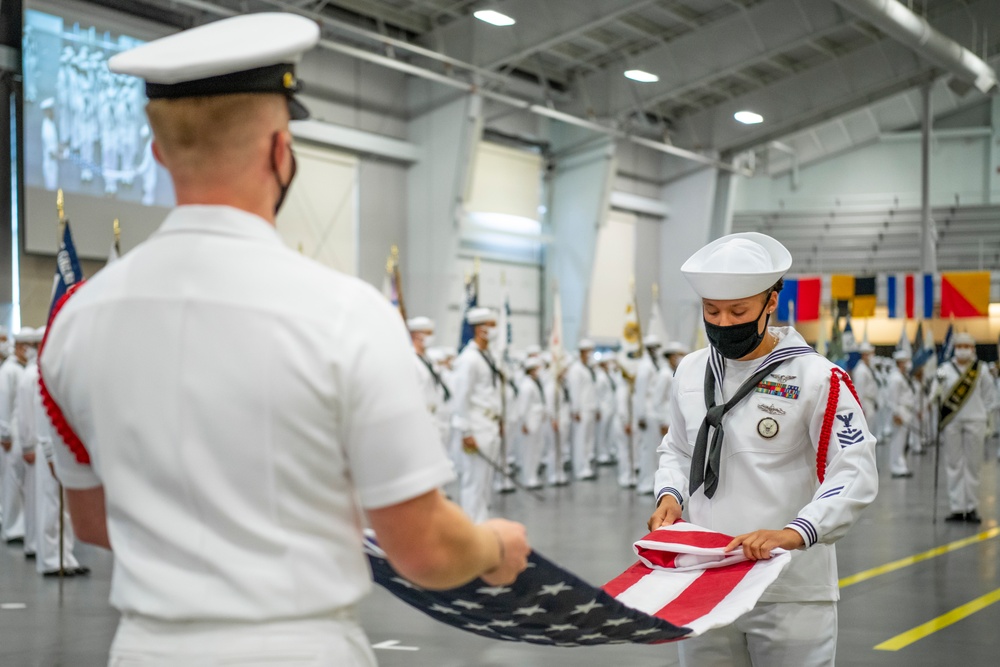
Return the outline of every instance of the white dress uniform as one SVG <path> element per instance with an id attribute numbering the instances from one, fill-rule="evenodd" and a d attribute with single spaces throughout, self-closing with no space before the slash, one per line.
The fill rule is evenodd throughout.
<path id="1" fill-rule="evenodd" d="M 24 367 L 13 353 L 0 367 L 0 440 L 12 442 L 10 451 L 5 451 L 0 447 L 0 466 L 3 477 L 2 487 L 3 497 L 1 502 L 3 511 L 0 538 L 6 541 L 24 538 L 25 528 L 23 486 L 25 475 L 25 466 L 21 453 L 16 450 L 15 423 L 16 416 L 15 407 L 18 387 L 24 372 Z"/>
<path id="2" fill-rule="evenodd" d="M 918 428 L 918 407 L 917 389 L 912 379 L 896 366 L 891 372 L 888 384 L 889 395 L 892 396 L 891 411 L 894 426 L 889 439 L 890 473 L 896 476 L 904 476 L 910 473 L 906 458 L 906 443 L 913 441 Z M 898 425 L 896 419 L 902 421 Z"/>
<path id="3" fill-rule="evenodd" d="M 813 351 L 793 328 L 768 328 L 776 343 L 768 356 L 743 362 L 725 358 L 713 346 L 686 355 L 677 368 L 670 410 L 670 431 L 660 447 L 660 466 L 656 476 L 657 498 L 671 493 L 682 506 L 688 521 L 733 536 L 761 529 L 793 529 L 802 537 L 804 548 L 793 552 L 790 564 L 765 592 L 756 607 L 732 624 L 678 644 L 681 667 L 772 665 L 834 665 L 836 647 L 836 603 L 839 593 L 834 542 L 842 537 L 876 495 L 875 437 L 869 432 L 861 407 L 833 364 Z M 704 299 L 737 299 L 767 291 L 789 268 L 792 256 L 776 241 L 762 234 L 745 233 L 726 236 L 706 246 L 685 263 L 681 271 Z M 714 465 L 704 470 L 691 468 L 700 433 L 714 444 L 721 434 L 721 448 L 709 450 L 705 460 Z M 706 372 L 714 378 L 717 426 L 702 430 L 706 414 Z M 769 372 L 735 405 L 727 404 L 747 380 L 765 371 Z M 832 416 L 825 457 L 820 452 L 827 412 Z M 692 473 L 705 476 L 692 490 Z"/>
<path id="4" fill-rule="evenodd" d="M 439 418 L 439 413 L 443 412 L 446 399 L 450 399 L 450 389 L 446 389 L 446 385 L 431 361 L 425 356 L 414 354 L 414 360 L 417 379 L 428 413 L 433 416 L 438 427 L 441 443 L 447 443 L 450 430 L 450 425 Z"/>
<path id="5" fill-rule="evenodd" d="M 488 351 L 481 350 L 475 341 L 470 341 L 456 360 L 456 374 L 453 392 L 455 404 L 452 424 L 460 439 L 470 435 L 475 439 L 479 454 L 463 452 L 460 469 L 460 506 L 477 523 L 487 520 L 494 473 L 494 469 L 489 462 L 499 465 L 500 444 L 501 392 L 502 386 L 500 376 L 491 369 L 492 357 L 487 361 Z"/>
<path id="6" fill-rule="evenodd" d="M 41 574 L 54 573 L 60 571 L 60 531 L 59 520 L 61 487 L 48 465 L 53 459 L 51 426 L 42 403 L 37 363 L 32 363 L 27 366 L 19 387 L 18 406 L 18 426 L 22 450 L 35 453 L 35 464 L 28 465 L 25 488 L 27 493 L 29 478 L 32 482 L 35 518 L 36 571 Z M 63 524 L 63 554 L 62 567 L 64 571 L 73 574 L 81 567 L 73 552 L 75 540 L 69 515 L 64 509 Z"/>
<path id="7" fill-rule="evenodd" d="M 618 381 L 612 375 L 610 370 L 600 364 L 595 370 L 596 376 L 596 388 L 599 418 L 597 422 L 596 437 L 596 445 L 597 461 L 600 465 L 613 463 L 616 458 L 616 445 L 613 435 L 613 425 L 616 418 L 616 393 Z"/>
<path id="8" fill-rule="evenodd" d="M 519 383 L 518 410 L 522 417 L 521 449 L 522 481 L 527 488 L 540 488 L 539 471 L 545 444 L 545 432 L 551 430 L 550 420 L 542 383 L 537 377 L 532 377 L 529 373 Z"/>
<path id="9" fill-rule="evenodd" d="M 852 371 L 851 376 L 867 420 L 871 426 L 872 430 L 876 431 L 875 425 L 877 418 L 879 386 L 873 370 L 865 361 L 861 359 Z"/>
<path id="10" fill-rule="evenodd" d="M 596 432 L 596 417 L 598 409 L 595 371 L 577 358 L 567 370 L 565 382 L 568 390 L 571 416 L 573 420 L 571 427 L 572 457 L 574 477 L 579 480 L 593 479 L 595 475 L 591 462 L 595 452 Z"/>
<path id="11" fill-rule="evenodd" d="M 980 467 L 983 463 L 987 418 L 996 402 L 995 387 L 988 369 L 984 363 L 974 359 L 970 362 L 959 364 L 954 359 L 940 366 L 937 377 L 942 400 L 947 399 L 972 362 L 979 365 L 978 377 L 963 405 L 942 430 L 941 434 L 950 507 L 952 513 L 971 513 L 977 511 L 979 504 L 978 492 Z"/>
<path id="12" fill-rule="evenodd" d="M 654 492 L 654 476 L 656 469 L 657 449 L 662 439 L 659 428 L 657 408 L 654 399 L 655 378 L 664 362 L 655 359 L 653 354 L 647 350 L 638 366 L 633 397 L 633 429 L 635 440 L 635 453 L 637 473 L 637 492 L 641 494 L 649 494 Z M 639 422 L 644 422 L 646 429 L 639 428 Z"/>
<path id="13" fill-rule="evenodd" d="M 638 439 L 637 431 L 633 427 L 632 436 L 626 432 L 626 426 L 632 424 L 631 414 L 633 401 L 631 388 L 629 383 L 619 370 L 615 374 L 617 385 L 615 391 L 615 415 L 612 424 L 612 432 L 616 445 L 618 461 L 618 485 L 623 488 L 631 488 L 636 486 L 635 457 L 635 445 L 634 440 Z"/>
<path id="14" fill-rule="evenodd" d="M 124 615 L 111 654 L 226 655 L 235 663 L 253 658 L 263 665 L 289 665 L 290 656 L 310 656 L 316 665 L 369 665 L 375 662 L 353 608 L 372 586 L 361 544 L 361 509 L 390 506 L 435 490 L 454 476 L 412 374 L 398 372 L 414 363 L 399 314 L 370 286 L 314 262 L 285 246 L 272 225 L 254 215 L 225 206 L 186 206 L 175 209 L 151 238 L 85 284 L 57 315 L 41 358 L 42 374 L 54 400 L 84 445 L 88 464 L 58 438 L 55 449 L 59 477 L 68 489 L 105 488 L 109 536 L 115 552 L 110 601 Z"/>
<path id="15" fill-rule="evenodd" d="M 34 413 L 34 395 L 38 388 L 38 371 L 36 359 L 31 359 L 25 368 L 18 383 L 15 407 L 16 416 L 14 420 L 14 446 L 11 451 L 17 450 L 23 468 L 22 491 L 24 526 L 24 553 L 28 556 L 35 556 L 38 550 L 38 498 L 36 492 L 35 464 L 29 464 L 24 459 L 24 453 L 34 453 L 36 446 L 36 425 Z"/>
<path id="16" fill-rule="evenodd" d="M 558 431 L 549 427 L 549 440 L 544 457 L 550 485 L 562 485 L 568 482 L 565 465 L 569 458 L 571 423 L 570 396 L 564 375 L 558 382 L 553 372 L 548 372 L 543 383 L 544 387 L 548 413 L 551 417 L 550 424 L 554 420 L 558 426 Z"/>

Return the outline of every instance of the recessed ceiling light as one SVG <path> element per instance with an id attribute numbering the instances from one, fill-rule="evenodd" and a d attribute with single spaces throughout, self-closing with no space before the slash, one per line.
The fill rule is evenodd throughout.
<path id="1" fill-rule="evenodd" d="M 513 25 L 516 23 L 515 19 L 497 11 L 493 10 L 480 10 L 473 13 L 474 17 L 480 20 L 491 24 L 495 26 L 499 26 L 503 27 Z"/>
<path id="2" fill-rule="evenodd" d="M 739 111 L 734 114 L 734 118 L 739 122 L 745 124 L 758 124 L 763 122 L 763 116 L 754 112 L 745 110 L 743 111 Z"/>
<path id="3" fill-rule="evenodd" d="M 658 75 L 638 69 L 633 69 L 624 72 L 625 77 L 638 82 L 648 83 L 660 81 Z"/>

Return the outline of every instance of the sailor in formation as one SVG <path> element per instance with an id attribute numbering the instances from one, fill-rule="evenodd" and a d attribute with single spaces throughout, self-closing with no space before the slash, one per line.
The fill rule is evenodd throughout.
<path id="1" fill-rule="evenodd" d="M 9 543 L 23 542 L 25 555 L 34 556 L 34 535 L 33 494 L 26 492 L 25 485 L 33 486 L 34 480 L 26 481 L 26 466 L 20 445 L 17 423 L 17 400 L 19 387 L 27 366 L 35 362 L 38 341 L 35 330 L 29 327 L 24 327 L 13 335 L 13 352 L 0 367 L 0 454 L 0 466 L 2 470 L 2 526 L 0 530 L 0 538 Z"/>
<path id="2" fill-rule="evenodd" d="M 775 548 L 793 550 L 791 562 L 752 610 L 729 626 L 677 644 L 682 667 L 746 665 L 834 665 L 836 655 L 838 580 L 834 543 L 843 536 L 877 494 L 878 478 L 875 462 L 875 442 L 847 374 L 814 351 L 792 327 L 768 327 L 792 256 L 779 242 L 761 233 L 744 233 L 725 236 L 705 246 L 686 261 L 680 270 L 701 299 L 709 347 L 686 356 L 678 367 L 670 407 L 670 429 L 659 450 L 661 457 L 656 479 L 657 506 L 649 522 L 649 529 L 672 524 L 683 516 L 694 524 L 736 536 L 727 548 L 740 550 L 751 560 L 770 558 Z"/>
<path id="3" fill-rule="evenodd" d="M 863 341 L 859 346 L 860 360 L 851 372 L 852 380 L 856 389 L 868 422 L 873 432 L 878 432 L 876 426 L 877 422 L 879 385 L 873 365 L 875 348 L 868 341 Z"/>
<path id="4" fill-rule="evenodd" d="M 578 357 L 569 366 L 566 377 L 572 422 L 571 430 L 573 474 L 577 480 L 592 480 L 597 477 L 592 464 L 595 451 L 597 421 L 599 417 L 596 373 L 589 361 L 595 345 L 588 339 L 582 339 L 578 345 Z"/>
<path id="5" fill-rule="evenodd" d="M 612 369 L 614 358 L 612 353 L 595 353 L 595 364 L 596 388 L 598 407 L 598 418 L 596 426 L 596 455 L 597 464 L 601 466 L 616 464 L 616 449 L 614 437 L 614 424 L 616 417 L 616 390 L 621 378 L 615 378 Z"/>
<path id="6" fill-rule="evenodd" d="M 526 359 L 524 363 L 525 374 L 519 383 L 518 402 L 518 411 L 521 416 L 521 435 L 520 444 L 522 479 L 524 485 L 529 489 L 537 489 L 541 487 L 539 473 L 546 441 L 546 433 L 551 427 L 551 419 L 540 373 L 544 364 L 540 356 L 533 356 Z"/>
<path id="7" fill-rule="evenodd" d="M 654 493 L 654 478 L 657 457 L 656 452 L 662 438 L 659 427 L 657 415 L 657 406 L 654 393 L 655 380 L 661 365 L 659 353 L 662 343 L 655 334 L 648 334 L 643 341 L 644 353 L 637 367 L 632 399 L 633 405 L 634 456 L 637 473 L 636 491 L 642 495 L 649 495 Z"/>
<path id="8" fill-rule="evenodd" d="M 912 356 L 909 350 L 901 349 L 893 353 L 895 367 L 889 376 L 888 390 L 892 398 L 891 414 L 893 427 L 889 441 L 890 472 L 893 478 L 907 478 L 912 476 L 906 457 L 909 446 L 917 438 L 919 419 L 918 388 L 912 377 L 913 365 Z"/>
<path id="9" fill-rule="evenodd" d="M 415 354 L 415 368 L 418 382 L 429 413 L 433 416 L 438 427 L 442 444 L 448 444 L 451 424 L 440 416 L 446 412 L 445 405 L 451 401 L 451 391 L 430 356 L 430 347 L 433 343 L 435 326 L 432 319 L 421 316 L 408 319 L 407 324 Z"/>

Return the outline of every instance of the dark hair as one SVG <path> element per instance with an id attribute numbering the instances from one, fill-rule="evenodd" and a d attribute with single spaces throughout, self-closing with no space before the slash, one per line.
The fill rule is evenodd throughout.
<path id="1" fill-rule="evenodd" d="M 783 286 L 783 277 L 778 279 L 778 281 L 771 287 L 771 291 L 778 293 L 782 292 Z"/>

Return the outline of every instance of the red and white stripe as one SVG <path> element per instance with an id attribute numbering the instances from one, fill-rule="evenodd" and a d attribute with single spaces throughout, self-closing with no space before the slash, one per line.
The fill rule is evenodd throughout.
<path id="1" fill-rule="evenodd" d="M 791 554 L 783 550 L 773 550 L 771 560 L 748 561 L 739 549 L 727 554 L 722 549 L 731 542 L 732 537 L 688 523 L 678 522 L 672 526 L 659 528 L 635 543 L 634 548 L 640 560 L 602 588 L 625 605 L 691 630 L 689 637 L 697 636 L 711 629 L 728 625 L 754 607 L 765 590 L 778 576 L 791 559 Z"/>

